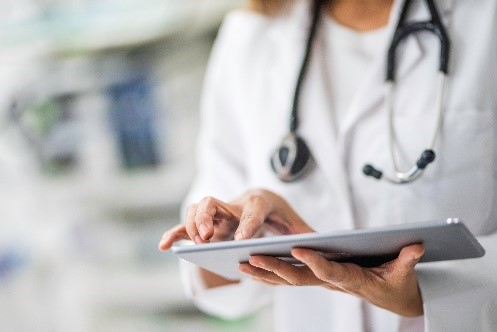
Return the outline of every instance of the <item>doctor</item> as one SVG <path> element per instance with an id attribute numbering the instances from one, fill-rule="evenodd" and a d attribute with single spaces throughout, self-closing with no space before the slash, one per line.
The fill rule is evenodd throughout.
<path id="1" fill-rule="evenodd" d="M 423 253 L 423 246 L 416 245 L 404 248 L 397 259 L 373 269 L 324 261 L 311 250 L 293 250 L 293 256 L 307 263 L 308 267 L 297 269 L 278 260 L 253 256 L 248 264 L 241 264 L 240 270 L 252 277 L 239 281 L 228 280 L 184 263 L 181 267 L 187 291 L 198 306 L 209 313 L 227 318 L 237 318 L 254 312 L 273 299 L 275 331 L 497 331 L 497 2 L 493 0 L 411 0 L 339 0 L 323 1 L 317 17 L 316 3 L 308 0 L 276 1 L 250 1 L 248 10 L 234 11 L 227 16 L 214 47 L 206 77 L 202 108 L 202 122 L 198 148 L 198 173 L 185 203 L 186 221 L 165 233 L 159 247 L 165 251 L 177 240 L 187 238 L 199 243 L 277 234 L 332 231 L 458 217 L 477 235 L 487 254 L 481 259 L 415 265 Z M 444 57 L 443 42 L 425 30 L 403 38 L 394 54 L 394 80 L 387 80 L 391 62 L 386 60 L 398 27 L 411 22 L 434 20 L 432 3 L 450 41 L 450 56 Z M 294 156 L 294 147 L 300 147 L 298 156 L 310 161 L 289 169 L 285 163 Z M 368 172 L 380 180 L 364 174 L 364 164 L 375 165 Z M 428 159 L 419 156 L 425 150 L 435 153 Z"/>

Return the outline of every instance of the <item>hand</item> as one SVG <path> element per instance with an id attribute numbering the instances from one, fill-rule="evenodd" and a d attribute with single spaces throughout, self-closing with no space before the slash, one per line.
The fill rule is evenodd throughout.
<path id="1" fill-rule="evenodd" d="M 414 268 L 424 252 L 423 245 L 411 245 L 402 249 L 398 258 L 375 268 L 364 268 L 351 263 L 340 263 L 328 261 L 313 250 L 296 248 L 292 250 L 292 256 L 307 265 L 298 267 L 273 257 L 261 256 L 252 256 L 247 263 L 240 264 L 240 271 L 249 275 L 254 279 L 272 285 L 321 286 L 331 290 L 339 291 L 351 294 L 361 298 L 370 303 L 403 316 L 418 316 L 423 314 L 423 303 Z"/>
<path id="2" fill-rule="evenodd" d="M 179 225 L 164 233 L 159 246 L 159 250 L 168 250 L 174 242 L 183 239 L 190 239 L 197 243 L 204 243 L 216 241 L 249 239 L 258 236 L 262 233 L 268 231 L 279 234 L 292 234 L 314 232 L 298 215 L 282 197 L 266 190 L 252 190 L 230 203 L 226 203 L 211 197 L 204 198 L 199 203 L 190 205 L 188 209 L 185 224 Z"/>

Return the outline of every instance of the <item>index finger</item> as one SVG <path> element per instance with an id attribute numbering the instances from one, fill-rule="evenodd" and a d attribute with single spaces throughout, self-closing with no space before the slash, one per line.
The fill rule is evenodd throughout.
<path id="1" fill-rule="evenodd" d="M 338 288 L 347 292 L 355 292 L 360 287 L 362 279 L 361 269 L 362 268 L 354 264 L 343 264 L 333 261 L 329 261 L 314 250 L 301 248 L 294 248 L 291 252 L 293 256 L 308 266 L 318 278 Z"/>
<path id="2" fill-rule="evenodd" d="M 199 233 L 196 223 L 195 218 L 197 211 L 197 204 L 191 204 L 187 209 L 185 224 L 185 227 L 186 231 L 191 239 L 196 243 L 202 243 L 204 242 L 200 236 Z"/>
<path id="3" fill-rule="evenodd" d="M 211 197 L 206 197 L 196 204 L 190 213 L 190 210 L 187 217 L 187 229 L 191 238 L 195 240 L 196 243 L 205 243 L 210 241 L 215 234 L 215 227 L 221 227 L 218 221 L 225 221 L 229 223 L 233 223 L 237 222 L 239 213 L 236 205 L 226 203 L 215 198 Z"/>
<path id="4" fill-rule="evenodd" d="M 248 198 L 248 201 L 244 207 L 241 216 L 240 220 L 239 225 L 235 233 L 235 240 L 240 240 L 245 239 L 252 238 L 261 227 L 271 212 L 270 205 L 265 199 L 259 196 L 255 195 Z"/>

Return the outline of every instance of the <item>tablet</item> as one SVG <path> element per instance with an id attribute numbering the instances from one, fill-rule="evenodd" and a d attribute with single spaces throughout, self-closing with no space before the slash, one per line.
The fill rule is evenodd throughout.
<path id="1" fill-rule="evenodd" d="M 171 250 L 178 257 L 229 279 L 238 279 L 248 277 L 238 270 L 240 262 L 247 262 L 251 255 L 264 255 L 276 257 L 296 265 L 303 265 L 291 256 L 291 249 L 296 247 L 312 249 L 317 251 L 329 260 L 340 262 L 350 262 L 366 267 L 372 267 L 377 266 L 396 258 L 403 247 L 412 244 L 422 243 L 426 249 L 419 263 L 438 261 L 482 257 L 486 252 L 462 221 L 452 218 L 444 221 L 420 222 L 377 228 L 371 228 L 323 233 L 309 233 L 293 235 L 282 235 L 252 239 L 201 244 L 175 245 Z"/>

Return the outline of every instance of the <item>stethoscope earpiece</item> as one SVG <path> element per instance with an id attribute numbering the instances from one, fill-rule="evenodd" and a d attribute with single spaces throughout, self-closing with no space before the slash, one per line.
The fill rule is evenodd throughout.
<path id="1" fill-rule="evenodd" d="M 271 159 L 271 167 L 279 179 L 284 182 L 292 182 L 302 177 L 311 171 L 315 164 L 314 160 L 307 145 L 302 138 L 291 131 L 283 140 L 279 148 L 274 153 Z"/>

